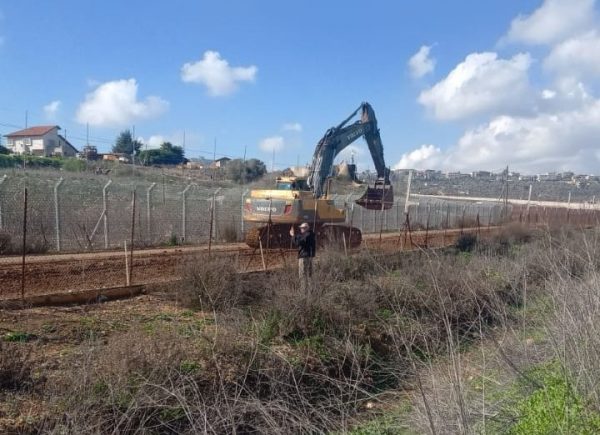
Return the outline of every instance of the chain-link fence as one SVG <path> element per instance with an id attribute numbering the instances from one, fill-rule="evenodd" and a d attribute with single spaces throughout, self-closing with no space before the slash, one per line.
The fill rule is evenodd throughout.
<path id="1" fill-rule="evenodd" d="M 292 258 L 293 252 L 281 250 L 277 252 L 256 252 L 240 244 L 225 243 L 243 240 L 243 234 L 251 227 L 243 222 L 243 203 L 249 192 L 248 186 L 220 187 L 212 184 L 165 178 L 156 182 L 141 178 L 111 179 L 105 176 L 93 177 L 64 177 L 42 174 L 35 177 L 11 176 L 0 178 L 0 298 L 10 298 L 25 295 L 112 288 L 140 284 L 169 282 L 182 278 L 184 265 L 210 254 L 226 256 L 236 270 L 247 271 L 264 269 Z M 406 248 L 440 246 L 452 241 L 467 228 L 475 228 L 480 235 L 482 229 L 510 221 L 519 221 L 534 225 L 570 223 L 579 226 L 598 225 L 598 212 L 593 210 L 577 210 L 537 207 L 512 206 L 499 202 L 445 201 L 427 197 L 398 198 L 389 210 L 369 210 L 354 204 L 359 195 L 335 195 L 334 200 L 337 207 L 346 209 L 347 224 L 359 228 L 365 236 L 365 246 L 397 250 Z M 461 232 L 446 231 L 453 228 Z"/>
<path id="2" fill-rule="evenodd" d="M 24 192 L 28 190 L 27 250 L 32 253 L 55 252 L 84 252 L 122 248 L 126 241 L 135 240 L 136 248 L 183 245 L 197 245 L 212 242 L 233 242 L 243 240 L 243 234 L 250 226 L 243 221 L 243 203 L 250 190 L 243 187 L 218 187 L 172 180 L 157 183 L 143 180 L 112 180 L 106 177 L 77 178 L 4 176 L 0 184 L 0 253 L 20 253 L 23 230 Z M 409 215 L 413 228 L 448 228 L 475 222 L 478 216 L 480 222 L 489 225 L 498 224 L 507 210 L 500 204 L 465 204 L 430 201 L 420 201 L 409 206 Z M 359 195 L 337 195 L 334 199 L 336 206 L 347 210 L 347 223 L 359 228 L 364 233 L 395 230 L 401 227 L 406 220 L 404 198 L 398 198 L 393 207 L 385 211 L 365 209 L 354 204 Z"/>

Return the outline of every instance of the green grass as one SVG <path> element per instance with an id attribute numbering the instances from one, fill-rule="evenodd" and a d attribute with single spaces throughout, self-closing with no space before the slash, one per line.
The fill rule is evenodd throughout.
<path id="1" fill-rule="evenodd" d="M 556 360 L 533 367 L 526 372 L 526 376 L 538 385 L 533 386 L 531 381 L 521 379 L 508 388 L 494 393 L 494 399 L 504 404 L 499 413 L 494 419 L 487 422 L 485 433 L 506 433 L 512 435 L 579 434 L 593 434 L 600 433 L 600 414 L 588 407 L 585 400 L 574 388 Z"/>
<path id="2" fill-rule="evenodd" d="M 26 332 L 19 331 L 15 331 L 13 332 L 9 332 L 4 335 L 3 339 L 7 342 L 27 342 L 31 340 L 36 337 L 34 335 Z"/>

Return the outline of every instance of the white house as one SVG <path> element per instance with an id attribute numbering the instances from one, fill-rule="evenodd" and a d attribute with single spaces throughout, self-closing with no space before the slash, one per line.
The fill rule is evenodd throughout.
<path id="1" fill-rule="evenodd" d="M 51 126 L 35 126 L 11 133 L 5 136 L 7 139 L 7 146 L 14 154 L 27 154 L 46 157 L 54 156 L 75 157 L 79 151 L 61 135 L 58 132 L 61 127 L 54 125 Z"/>

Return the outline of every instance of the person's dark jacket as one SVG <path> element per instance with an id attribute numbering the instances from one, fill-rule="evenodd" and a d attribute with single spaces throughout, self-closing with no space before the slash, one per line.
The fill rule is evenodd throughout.
<path id="1" fill-rule="evenodd" d="M 314 257 L 316 252 L 316 246 L 315 235 L 313 231 L 308 230 L 304 233 L 296 234 L 294 237 L 294 243 L 298 248 L 298 258 L 305 258 Z"/>

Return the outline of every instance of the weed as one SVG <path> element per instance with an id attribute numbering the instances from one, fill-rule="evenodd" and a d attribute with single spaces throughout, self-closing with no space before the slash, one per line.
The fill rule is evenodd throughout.
<path id="1" fill-rule="evenodd" d="M 35 338 L 35 335 L 26 332 L 16 331 L 14 332 L 9 332 L 4 335 L 3 339 L 7 342 L 18 342 L 22 343 L 27 342 Z"/>

